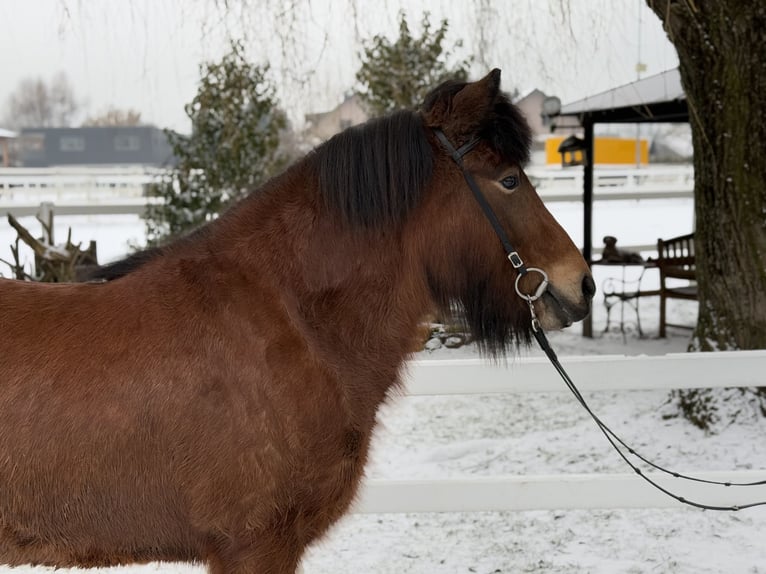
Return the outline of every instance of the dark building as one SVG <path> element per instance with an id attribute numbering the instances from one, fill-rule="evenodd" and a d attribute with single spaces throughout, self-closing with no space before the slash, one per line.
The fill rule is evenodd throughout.
<path id="1" fill-rule="evenodd" d="M 28 167 L 42 167 L 66 165 L 124 165 L 128 164 L 161 166 L 172 165 L 174 160 L 171 148 L 163 131 L 153 126 L 111 126 L 105 127 L 59 128 L 25 128 L 20 132 L 20 155 L 21 165 Z"/>

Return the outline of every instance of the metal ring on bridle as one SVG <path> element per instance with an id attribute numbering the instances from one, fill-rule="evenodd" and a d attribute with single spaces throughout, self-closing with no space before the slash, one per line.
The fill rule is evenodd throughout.
<path id="1" fill-rule="evenodd" d="M 543 280 L 538 286 L 533 294 L 526 294 L 521 291 L 519 285 L 519 281 L 525 274 L 518 274 L 515 281 L 515 289 L 518 295 L 529 302 L 535 301 L 541 297 L 547 288 L 549 281 L 547 274 L 544 270 L 534 267 L 527 268 L 527 272 L 536 272 L 542 275 Z"/>

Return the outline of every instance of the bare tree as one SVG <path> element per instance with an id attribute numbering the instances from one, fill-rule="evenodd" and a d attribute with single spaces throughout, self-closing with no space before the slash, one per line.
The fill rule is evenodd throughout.
<path id="1" fill-rule="evenodd" d="M 137 126 L 142 125 L 141 118 L 141 113 L 132 109 L 119 109 L 111 107 L 104 112 L 98 115 L 90 116 L 83 122 L 82 126 Z"/>
<path id="2" fill-rule="evenodd" d="M 13 129 L 20 129 L 26 127 L 63 127 L 71 125 L 81 106 L 80 102 L 75 97 L 74 92 L 65 73 L 59 72 L 48 84 L 40 77 L 23 79 L 7 101 L 6 113 L 3 122 Z"/>

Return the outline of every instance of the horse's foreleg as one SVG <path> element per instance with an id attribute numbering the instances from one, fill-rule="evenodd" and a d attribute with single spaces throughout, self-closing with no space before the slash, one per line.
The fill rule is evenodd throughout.
<path id="1" fill-rule="evenodd" d="M 226 560 L 222 561 L 216 560 L 211 561 L 209 570 L 210 574 L 303 574 L 304 571 L 297 560 L 284 559 L 276 557 L 272 558 L 258 557 L 253 557 L 234 561 Z"/>
<path id="2" fill-rule="evenodd" d="M 236 551 L 231 548 L 214 551 L 209 557 L 209 574 L 301 574 L 300 561 L 302 550 L 284 540 L 260 537 L 250 545 L 238 545 Z"/>
<path id="3" fill-rule="evenodd" d="M 262 558 L 253 558 L 232 562 L 221 562 L 211 563 L 209 571 L 212 574 L 304 574 L 303 568 L 295 561 L 265 560 Z"/>

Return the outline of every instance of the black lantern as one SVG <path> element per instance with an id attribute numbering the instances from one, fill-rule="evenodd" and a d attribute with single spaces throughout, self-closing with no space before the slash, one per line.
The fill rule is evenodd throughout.
<path id="1" fill-rule="evenodd" d="M 585 140 L 572 135 L 563 140 L 559 146 L 557 151 L 561 154 L 562 160 L 562 167 L 585 165 L 587 164 L 587 156 Z"/>

